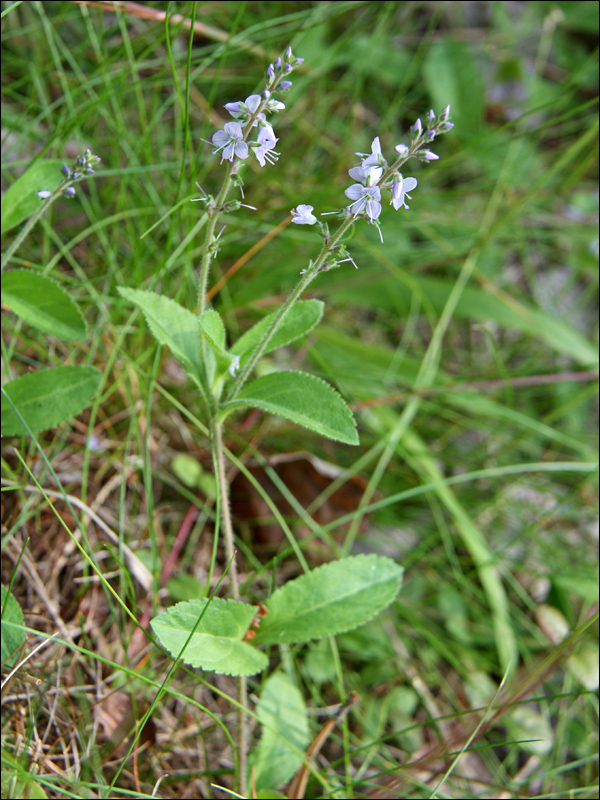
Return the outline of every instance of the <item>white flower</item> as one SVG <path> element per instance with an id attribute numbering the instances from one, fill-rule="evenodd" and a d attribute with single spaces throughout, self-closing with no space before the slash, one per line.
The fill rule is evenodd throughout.
<path id="1" fill-rule="evenodd" d="M 292 222 L 299 224 L 305 224 L 312 225 L 318 222 L 317 218 L 312 213 L 314 207 L 311 205 L 301 204 L 289 212 L 293 215 Z"/>

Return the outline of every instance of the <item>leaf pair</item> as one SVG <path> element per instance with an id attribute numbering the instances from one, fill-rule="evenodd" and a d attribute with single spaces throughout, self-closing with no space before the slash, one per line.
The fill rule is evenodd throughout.
<path id="1" fill-rule="evenodd" d="M 251 641 L 243 641 L 259 611 L 258 607 L 219 598 L 196 600 L 179 603 L 154 619 L 150 625 L 170 654 L 196 667 L 229 675 L 252 675 L 265 669 L 269 663 L 266 654 L 256 649 L 255 645 L 262 644 L 272 645 L 301 643 L 346 632 L 366 623 L 393 601 L 400 589 L 403 569 L 390 559 L 373 555 L 362 555 L 342 559 L 320 567 L 288 583 L 276 591 L 265 603 L 266 613 Z"/>
<path id="2" fill-rule="evenodd" d="M 216 311 L 210 309 L 199 318 L 173 300 L 148 291 L 120 288 L 121 295 L 136 305 L 143 311 L 151 331 L 160 343 L 168 346 L 205 397 L 209 391 L 218 400 L 223 383 L 232 364 L 244 366 L 260 343 L 274 320 L 275 314 L 267 316 L 242 336 L 230 350 L 226 350 L 226 337 L 224 324 Z M 222 403 L 219 407 L 222 416 L 242 407 L 254 407 L 283 417 L 329 438 L 349 444 L 358 444 L 356 426 L 351 413 L 341 396 L 331 387 L 319 378 L 300 372 L 279 372 L 260 377 L 243 388 L 232 401 Z M 264 353 L 270 352 L 308 334 L 321 318 L 323 305 L 319 300 L 297 302 L 290 310 L 265 347 Z M 203 351 L 201 338 L 203 334 L 207 345 Z"/>

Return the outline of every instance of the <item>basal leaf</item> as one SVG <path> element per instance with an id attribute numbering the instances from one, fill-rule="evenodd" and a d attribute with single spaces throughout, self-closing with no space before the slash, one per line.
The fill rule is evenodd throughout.
<path id="1" fill-rule="evenodd" d="M 242 640 L 258 608 L 254 606 L 220 598 L 212 598 L 179 603 L 151 621 L 151 625 L 163 645 L 174 658 L 181 657 L 184 662 L 206 670 L 234 676 L 255 674 L 265 669 L 268 663 L 267 656 Z M 186 648 L 182 651 L 200 616 L 200 621 Z"/>
<path id="2" fill-rule="evenodd" d="M 281 416 L 331 439 L 350 444 L 359 444 L 355 421 L 350 410 L 340 395 L 329 385 L 317 377 L 304 373 L 291 371 L 275 373 L 260 377 L 245 387 L 234 400 L 221 406 L 225 410 L 248 406 L 259 408 L 270 413 Z"/>
<path id="3" fill-rule="evenodd" d="M 257 748 L 250 756 L 248 762 L 249 783 L 253 773 L 257 792 L 264 790 L 275 789 L 287 783 L 303 762 L 296 752 L 304 752 L 309 740 L 309 731 L 306 707 L 301 693 L 285 674 L 276 671 L 264 684 L 256 711 L 258 717 L 263 727 L 261 738 Z"/>
<path id="4" fill-rule="evenodd" d="M 52 192 L 57 187 L 63 178 L 61 171 L 62 162 L 55 160 L 38 162 L 25 171 L 9 188 L 2 197 L 1 212 L 1 229 L 2 235 L 22 222 L 36 211 L 44 201 L 36 195 L 41 188 Z"/>
<path id="5" fill-rule="evenodd" d="M 270 352 L 308 334 L 319 322 L 323 313 L 324 303 L 315 299 L 297 302 L 290 310 L 269 342 L 264 352 Z M 231 348 L 231 353 L 242 356 L 251 353 L 267 331 L 276 316 L 276 312 L 262 319 L 246 332 Z"/>
<path id="6" fill-rule="evenodd" d="M 162 344 L 168 346 L 175 357 L 183 363 L 189 375 L 200 388 L 204 389 L 203 383 L 204 371 L 198 319 L 194 314 L 170 298 L 147 291 L 120 287 L 119 291 L 122 296 L 139 307 L 142 311 L 155 338 Z"/>
<path id="7" fill-rule="evenodd" d="M 3 388 L 10 399 L 28 425 L 33 434 L 56 426 L 71 419 L 92 402 L 99 388 L 102 373 L 93 367 L 81 366 L 60 366 L 24 375 L 9 382 Z M 27 432 L 6 397 L 2 395 L 2 414 L 1 428 L 4 435 L 20 435 Z"/>
<path id="8" fill-rule="evenodd" d="M 55 281 L 47 276 L 26 269 L 13 269 L 2 276 L 2 302 L 26 322 L 44 332 L 69 342 L 86 340 L 87 335 L 85 322 L 81 312 L 68 293 Z"/>
<path id="9" fill-rule="evenodd" d="M 401 586 L 403 569 L 389 558 L 372 555 L 361 555 L 347 558 L 324 565 L 286 584 L 275 592 L 265 603 L 268 613 L 263 619 L 253 644 L 267 644 L 298 643 L 346 632 L 366 623 L 394 600 Z"/>

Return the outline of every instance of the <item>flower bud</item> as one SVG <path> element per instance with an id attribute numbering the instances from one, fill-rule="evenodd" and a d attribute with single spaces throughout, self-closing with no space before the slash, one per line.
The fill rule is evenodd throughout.
<path id="1" fill-rule="evenodd" d="M 420 118 L 418 118 L 415 123 L 413 127 L 413 133 L 417 136 L 421 134 L 422 130 L 422 124 Z"/>
<path id="2" fill-rule="evenodd" d="M 278 87 L 282 90 L 286 90 L 292 87 L 292 82 L 290 81 L 282 81 Z"/>
<path id="3" fill-rule="evenodd" d="M 440 121 L 446 121 L 448 118 L 450 114 L 450 105 L 447 105 L 442 111 L 440 115 Z"/>
<path id="4" fill-rule="evenodd" d="M 42 199 L 46 199 L 50 197 L 51 196 L 51 192 L 47 190 L 41 190 L 37 192 L 37 196 Z"/>
<path id="5" fill-rule="evenodd" d="M 74 187 L 67 187 L 64 192 L 64 196 L 71 197 L 75 196 L 76 192 Z"/>

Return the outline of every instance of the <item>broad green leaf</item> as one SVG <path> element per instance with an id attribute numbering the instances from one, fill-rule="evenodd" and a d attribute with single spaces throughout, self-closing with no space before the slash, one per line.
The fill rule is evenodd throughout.
<path id="1" fill-rule="evenodd" d="M 261 377 L 246 386 L 234 400 L 221 406 L 223 410 L 232 410 L 236 408 L 250 406 L 281 416 L 331 439 L 350 444 L 359 444 L 355 421 L 350 410 L 340 395 L 329 385 L 317 377 L 303 373 L 290 371 L 274 373 Z"/>
<path id="2" fill-rule="evenodd" d="M 254 778 L 257 791 L 275 789 L 287 783 L 303 762 L 296 752 L 303 753 L 309 741 L 309 732 L 306 708 L 302 695 L 296 686 L 282 672 L 276 672 L 264 684 L 256 712 L 263 727 L 261 738 L 256 750 L 250 755 L 248 762 L 248 776 L 249 782 L 254 768 Z"/>
<path id="3" fill-rule="evenodd" d="M 403 569 L 389 558 L 372 555 L 362 555 L 342 559 L 320 567 L 286 584 L 275 592 L 265 603 L 269 613 L 263 618 L 253 643 L 260 644 L 300 643 L 345 632 L 361 626 L 378 614 L 394 600 L 401 586 Z"/>
<path id="4" fill-rule="evenodd" d="M 122 296 L 139 307 L 143 312 L 152 333 L 161 344 L 168 346 L 175 357 L 183 363 L 191 379 L 203 390 L 204 371 L 198 319 L 195 315 L 172 299 L 147 291 L 120 287 L 119 291 Z"/>
<path id="5" fill-rule="evenodd" d="M 81 366 L 60 366 L 24 375 L 9 382 L 3 387 L 5 392 L 26 422 L 33 434 L 51 428 L 68 421 L 79 413 L 92 402 L 100 386 L 101 372 L 93 367 Z M 20 435 L 28 433 L 3 393 L 1 406 L 2 410 L 1 430 L 4 435 Z"/>
<path id="6" fill-rule="evenodd" d="M 1 585 L 1 591 L 2 613 L 2 620 L 0 644 L 0 650 L 1 664 L 8 669 L 12 668 L 18 659 L 20 649 L 24 641 L 24 634 L 23 629 L 24 623 L 23 612 L 18 602 L 5 586 Z"/>
<path id="7" fill-rule="evenodd" d="M 270 352 L 308 334 L 317 324 L 322 316 L 324 305 L 322 301 L 312 299 L 296 303 L 290 310 L 269 342 L 264 352 Z M 262 338 L 276 316 L 277 311 L 262 319 L 237 340 L 231 349 L 231 353 L 242 356 L 251 353 Z"/>
<path id="8" fill-rule="evenodd" d="M 88 337 L 85 322 L 81 312 L 68 293 L 56 281 L 42 274 L 23 269 L 14 269 L 2 275 L 2 302 L 27 323 L 46 333 L 68 342 L 83 341 Z"/>
<path id="9" fill-rule="evenodd" d="M 258 608 L 254 606 L 220 598 L 212 598 L 179 603 L 151 621 L 151 625 L 163 645 L 174 658 L 181 657 L 185 663 L 207 670 L 235 676 L 255 674 L 265 669 L 268 664 L 267 656 L 242 640 Z M 203 615 L 184 652 L 181 652 L 202 613 Z"/>
<path id="10" fill-rule="evenodd" d="M 12 184 L 2 197 L 1 212 L 1 229 L 2 235 L 22 222 L 36 211 L 44 201 L 37 196 L 38 190 L 54 191 L 64 177 L 61 173 L 62 162 L 55 160 L 36 162 Z"/>

